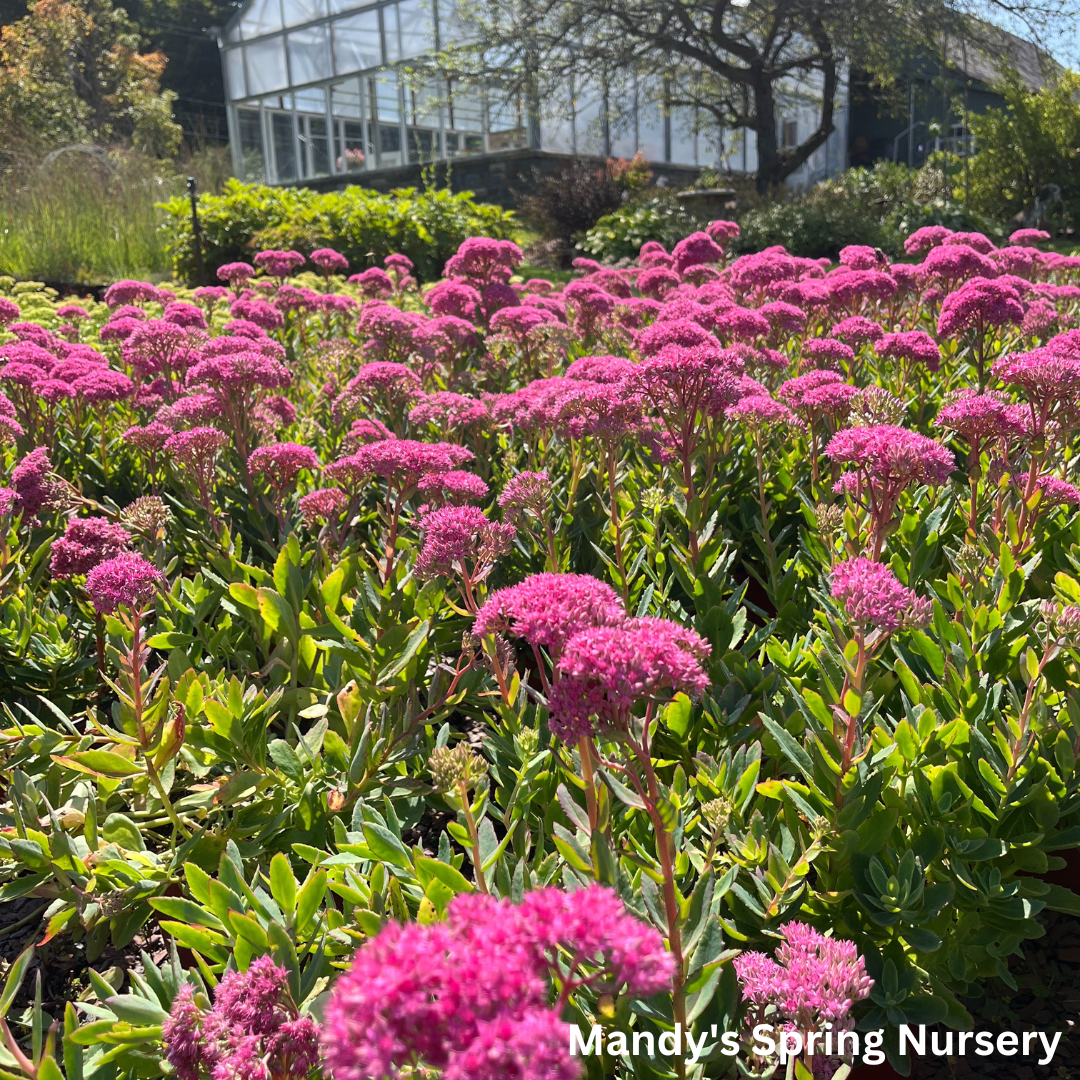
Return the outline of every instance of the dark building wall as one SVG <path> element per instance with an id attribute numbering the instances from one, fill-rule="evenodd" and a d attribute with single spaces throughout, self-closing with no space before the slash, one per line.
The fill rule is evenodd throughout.
<path id="1" fill-rule="evenodd" d="M 957 98 L 963 99 L 965 92 L 965 76 L 957 70 L 946 69 L 945 88 L 949 109 L 943 109 L 940 69 L 926 62 L 918 67 L 912 79 L 902 81 L 890 97 L 871 86 L 866 72 L 852 71 L 850 88 L 849 161 L 850 166 L 870 166 L 881 160 L 892 160 L 895 146 L 899 163 L 908 163 L 910 88 L 914 82 L 914 118 L 916 126 L 913 136 L 912 163 L 917 167 L 924 163 L 929 152 L 934 151 L 934 136 L 927 134 L 927 124 L 935 120 L 940 126 L 947 116 L 946 135 L 951 134 L 952 126 L 962 124 L 963 116 L 950 108 Z M 973 115 L 1004 106 L 1004 98 L 985 84 L 974 80 L 967 80 L 967 110 Z"/>
<path id="2" fill-rule="evenodd" d="M 534 182 L 535 174 L 548 175 L 559 172 L 571 157 L 560 153 L 529 150 L 517 150 L 459 158 L 449 163 L 440 162 L 427 166 L 416 164 L 351 175 L 311 179 L 302 182 L 302 186 L 322 191 L 338 190 L 351 185 L 357 185 L 385 192 L 397 188 L 421 186 L 433 172 L 437 186 L 446 185 L 448 177 L 452 191 L 472 191 L 479 201 L 511 208 L 515 205 L 515 192 L 526 192 Z M 686 187 L 698 179 L 700 168 L 651 162 L 650 167 L 656 179 L 664 178 L 672 188 Z M 596 158 L 597 164 L 602 164 L 603 158 Z"/>

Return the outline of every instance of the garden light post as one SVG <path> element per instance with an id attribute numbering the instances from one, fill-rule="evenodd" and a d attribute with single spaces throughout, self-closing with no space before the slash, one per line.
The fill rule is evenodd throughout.
<path id="1" fill-rule="evenodd" d="M 205 267 L 201 242 L 201 227 L 198 215 L 197 200 L 197 178 L 190 175 L 187 179 L 187 189 L 190 199 L 194 249 L 198 279 L 198 285 L 203 286 L 207 285 Z"/>

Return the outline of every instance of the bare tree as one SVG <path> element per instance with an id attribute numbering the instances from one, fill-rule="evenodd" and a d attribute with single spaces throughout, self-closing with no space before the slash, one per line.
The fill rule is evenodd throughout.
<path id="1" fill-rule="evenodd" d="M 624 95 L 613 93 L 631 77 L 657 97 L 662 110 L 690 106 L 726 130 L 747 129 L 756 134 L 758 164 L 756 184 L 763 192 L 787 179 L 821 146 L 835 129 L 835 107 L 844 64 L 857 64 L 886 84 L 921 46 L 937 51 L 944 35 L 961 35 L 970 47 L 996 48 L 1002 36 L 986 32 L 985 15 L 995 13 L 1038 34 L 1058 24 L 1073 8 L 1074 0 L 1018 0 L 975 9 L 964 0 L 705 0 L 462 0 L 461 17 L 469 32 L 466 42 L 447 49 L 439 60 L 462 75 L 498 81 L 505 90 L 533 103 L 552 98 L 576 78 L 604 87 L 605 97 L 617 102 Z M 817 126 L 794 146 L 781 145 L 778 121 L 784 100 L 801 88 L 803 101 L 814 100 Z"/>

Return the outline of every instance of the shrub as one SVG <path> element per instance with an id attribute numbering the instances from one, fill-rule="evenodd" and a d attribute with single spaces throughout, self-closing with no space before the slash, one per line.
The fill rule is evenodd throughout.
<path id="1" fill-rule="evenodd" d="M 379 264 L 385 256 L 398 251 L 410 257 L 422 279 L 434 279 L 463 240 L 476 234 L 509 239 L 513 214 L 498 207 L 477 203 L 470 192 L 454 193 L 444 189 L 401 189 L 385 194 L 355 186 L 323 193 L 306 189 L 269 187 L 230 180 L 221 196 L 201 196 L 198 201 L 205 264 L 211 279 L 218 265 L 249 260 L 258 249 L 295 249 L 307 254 L 319 248 L 332 248 L 347 256 L 353 271 Z M 196 276 L 189 203 L 185 197 L 175 197 L 163 205 L 167 215 L 168 249 L 176 276 L 191 281 Z"/>
<path id="2" fill-rule="evenodd" d="M 934 161 L 918 171 L 890 163 L 879 163 L 871 169 L 854 168 L 793 198 L 749 210 L 740 219 L 742 233 L 734 249 L 747 252 L 778 244 L 785 246 L 794 256 L 835 258 L 844 246 L 855 244 L 878 247 L 893 257 L 903 256 L 903 239 L 922 225 L 937 224 L 956 230 L 983 232 L 996 237 L 1003 231 L 995 222 L 948 199 L 942 191 L 940 166 Z"/>
<path id="3" fill-rule="evenodd" d="M 652 194 L 644 201 L 634 202 L 600 218 L 588 231 L 578 247 L 587 255 L 596 259 L 611 261 L 636 257 L 642 245 L 649 240 L 661 242 L 668 250 L 682 238 L 705 224 L 680 204 L 673 194 L 660 192 Z"/>
<path id="4" fill-rule="evenodd" d="M 631 160 L 610 158 L 598 167 L 595 162 L 583 159 L 570 160 L 557 174 L 544 175 L 534 167 L 530 192 L 518 195 L 518 202 L 523 214 L 530 224 L 547 239 L 559 240 L 567 248 L 604 216 L 617 210 L 631 193 L 642 190 L 651 180 L 651 174 L 640 152 Z"/>
<path id="5" fill-rule="evenodd" d="M 984 114 L 972 116 L 969 123 L 978 151 L 971 160 L 969 182 L 971 203 L 979 210 L 1004 220 L 1030 208 L 1047 184 L 1060 186 L 1065 216 L 1072 217 L 1080 207 L 1080 173 L 1077 169 L 1077 148 L 1080 144 L 1080 107 L 1075 99 L 1080 88 L 1080 75 L 1066 71 L 1035 93 L 1029 92 L 1015 71 L 1002 82 L 1005 109 L 988 109 Z"/>

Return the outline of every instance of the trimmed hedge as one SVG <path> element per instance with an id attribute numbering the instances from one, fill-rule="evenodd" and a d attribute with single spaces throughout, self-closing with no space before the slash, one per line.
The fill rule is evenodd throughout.
<path id="1" fill-rule="evenodd" d="M 237 261 L 250 261 L 257 251 L 268 248 L 293 249 L 305 253 L 328 246 L 346 255 L 354 272 L 380 263 L 386 255 L 399 251 L 411 259 L 421 280 L 435 280 L 462 240 L 479 235 L 509 239 L 513 225 L 513 214 L 496 206 L 478 203 L 471 192 L 454 193 L 445 189 L 399 189 L 386 194 L 353 185 L 341 191 L 318 192 L 307 189 L 248 184 L 231 179 L 220 196 L 204 195 L 198 198 L 204 259 L 211 282 L 219 265 Z M 167 213 L 168 250 L 177 276 L 194 284 L 196 272 L 189 200 L 176 196 L 162 205 Z"/>

